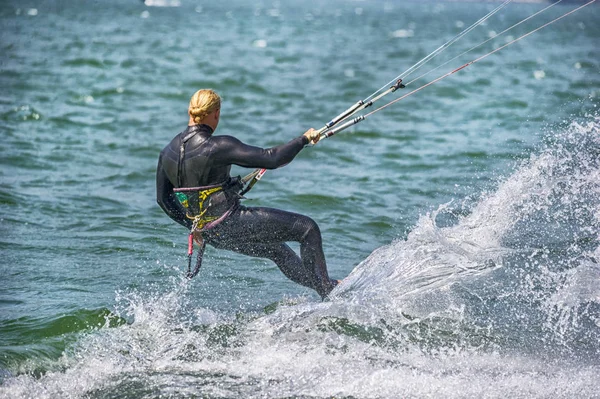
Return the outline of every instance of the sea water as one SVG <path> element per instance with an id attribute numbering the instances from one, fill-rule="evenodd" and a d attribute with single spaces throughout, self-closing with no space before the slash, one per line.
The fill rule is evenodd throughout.
<path id="1" fill-rule="evenodd" d="M 0 397 L 5 398 L 221 398 L 564 397 L 600 398 L 600 221 L 599 6 L 590 6 L 381 111 L 355 127 L 300 153 L 290 165 L 267 173 L 248 196 L 245 206 L 271 206 L 310 215 L 321 227 L 330 276 L 345 279 L 327 301 L 286 279 L 272 262 L 208 248 L 200 274 L 189 282 L 185 278 L 187 232 L 164 215 L 155 202 L 154 175 L 159 151 L 187 124 L 187 101 L 197 89 L 211 87 L 223 96 L 222 119 L 216 134 L 231 134 L 250 144 L 269 148 L 320 126 L 358 100 L 363 99 L 492 10 L 500 3 L 366 1 L 235 1 L 216 3 L 183 0 L 76 2 L 26 0 L 0 3 L 0 129 L 0 235 Z M 408 85 L 402 95 L 581 5 L 563 1 L 546 12 L 457 59 L 451 59 L 549 5 L 514 2 L 436 57 L 404 82 L 441 65 L 439 69 Z"/>

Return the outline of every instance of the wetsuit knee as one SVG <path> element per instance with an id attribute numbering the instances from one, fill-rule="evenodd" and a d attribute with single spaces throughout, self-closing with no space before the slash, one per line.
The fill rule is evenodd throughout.
<path id="1" fill-rule="evenodd" d="M 303 232 L 301 238 L 301 242 L 321 242 L 321 234 L 320 229 L 318 225 L 314 220 L 309 217 L 303 217 L 303 219 L 299 222 L 301 226 Z"/>

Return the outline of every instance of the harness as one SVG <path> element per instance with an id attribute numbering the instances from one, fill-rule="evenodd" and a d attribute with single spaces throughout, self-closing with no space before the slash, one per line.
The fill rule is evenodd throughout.
<path id="1" fill-rule="evenodd" d="M 173 189 L 176 198 L 185 210 L 186 217 L 193 221 L 188 238 L 188 269 L 186 277 L 190 279 L 197 275 L 200 269 L 206 244 L 202 236 L 202 232 L 212 229 L 222 222 L 238 207 L 244 183 L 254 177 L 252 173 L 244 178 L 236 177 L 215 185 L 186 188 L 182 187 L 182 165 L 185 152 L 185 145 L 198 131 L 194 131 L 185 136 L 181 142 L 179 154 L 177 173 L 177 181 L 179 188 Z M 199 245 L 195 268 L 191 271 L 194 241 Z"/>
<path id="2" fill-rule="evenodd" d="M 227 207 L 224 212 L 221 210 L 213 209 L 213 203 L 212 199 L 216 196 L 227 196 L 227 191 L 236 196 L 241 189 L 240 178 L 238 177 L 221 184 L 209 186 L 188 188 L 176 188 L 173 190 L 177 199 L 186 211 L 186 217 L 192 220 L 192 224 L 188 238 L 188 268 L 187 277 L 191 279 L 198 273 L 201 266 L 205 245 L 202 235 L 203 232 L 213 228 L 226 219 L 238 206 L 238 202 L 235 201 L 230 205 L 226 203 Z M 196 265 L 193 271 L 191 269 L 191 264 L 193 252 L 193 244 L 194 240 L 199 246 L 199 250 L 197 256 Z"/>
<path id="3" fill-rule="evenodd" d="M 237 177 L 220 184 L 208 186 L 187 188 L 176 188 L 173 190 L 177 199 L 186 211 L 186 217 L 192 221 L 191 231 L 196 232 L 201 232 L 211 229 L 226 219 L 237 206 L 237 201 L 231 201 L 232 205 L 226 204 L 227 209 L 214 209 L 216 204 L 212 201 L 219 203 L 214 197 L 221 196 L 222 201 L 227 201 L 227 197 L 232 195 L 240 197 L 238 193 L 242 190 L 241 178 Z"/>

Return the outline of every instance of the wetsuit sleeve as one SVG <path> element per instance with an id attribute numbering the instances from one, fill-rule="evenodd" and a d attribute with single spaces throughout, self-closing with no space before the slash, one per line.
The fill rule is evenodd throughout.
<path id="1" fill-rule="evenodd" d="M 217 147 L 218 151 L 213 154 L 213 161 L 216 166 L 233 164 L 244 167 L 274 169 L 284 165 L 292 161 L 308 142 L 308 138 L 301 136 L 281 145 L 266 149 L 245 144 L 239 140 L 231 136 L 218 136 L 219 143 Z"/>
<path id="2" fill-rule="evenodd" d="M 176 222 L 189 229 L 192 224 L 190 219 L 186 218 L 184 210 L 175 197 L 173 190 L 174 187 L 168 178 L 162 164 L 162 158 L 159 159 L 156 176 L 156 188 L 157 202 L 164 212 L 172 219 Z"/>

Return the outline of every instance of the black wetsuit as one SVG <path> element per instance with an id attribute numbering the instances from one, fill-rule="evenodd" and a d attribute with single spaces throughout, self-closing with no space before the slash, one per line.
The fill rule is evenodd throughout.
<path id="1" fill-rule="evenodd" d="M 298 214 L 266 207 L 246 207 L 239 204 L 239 198 L 235 193 L 226 191 L 223 201 L 234 206 L 233 212 L 222 222 L 213 228 L 202 233 L 205 242 L 215 247 L 229 250 L 255 257 L 272 259 L 287 277 L 295 282 L 315 290 L 324 298 L 333 288 L 337 282 L 329 278 L 322 246 L 321 234 L 318 226 L 311 218 Z M 206 125 L 192 125 L 178 135 L 161 151 L 157 169 L 157 201 L 163 210 L 174 220 L 187 228 L 191 228 L 191 222 L 185 215 L 185 211 L 174 196 L 173 189 L 178 187 L 178 173 L 181 142 L 187 137 L 183 160 L 180 171 L 181 187 L 199 187 L 220 184 L 231 180 L 230 171 L 232 163 L 243 167 L 273 169 L 290 163 L 308 142 L 308 138 L 301 136 L 281 145 L 267 149 L 247 145 L 232 136 L 212 136 L 213 129 Z M 300 258 L 285 242 L 300 242 Z"/>

